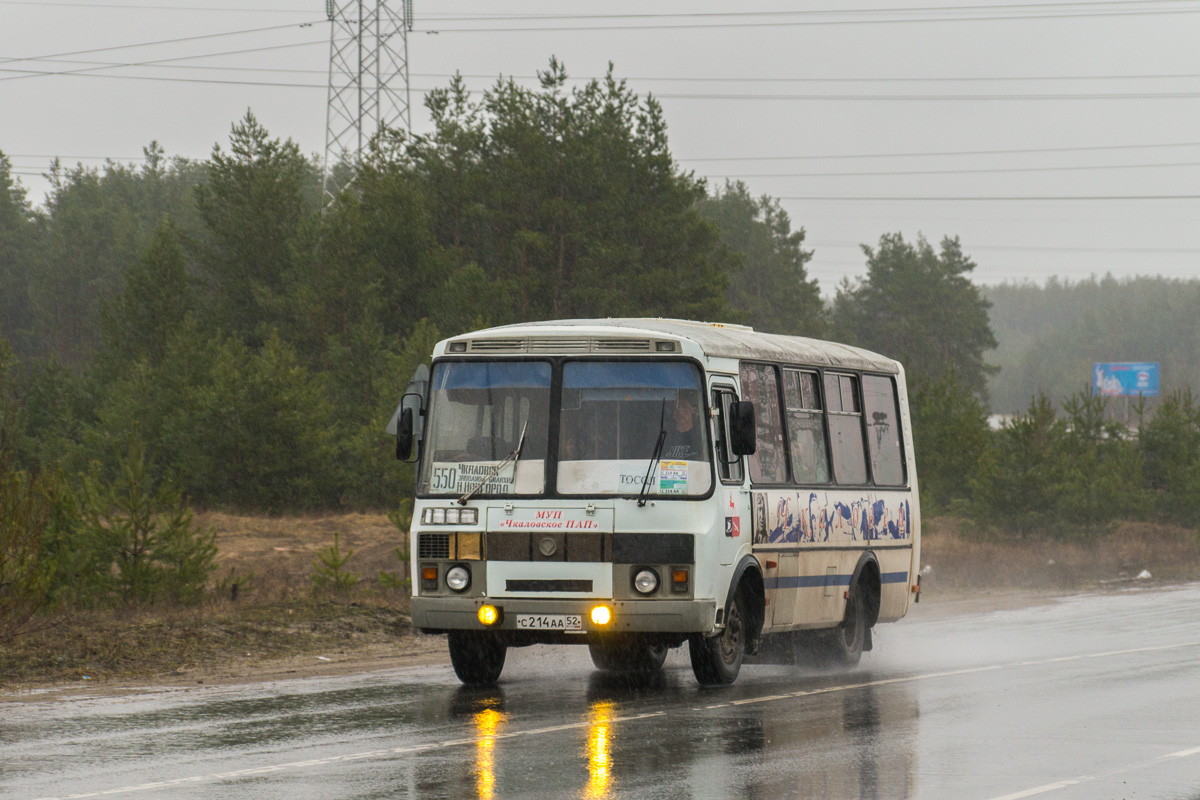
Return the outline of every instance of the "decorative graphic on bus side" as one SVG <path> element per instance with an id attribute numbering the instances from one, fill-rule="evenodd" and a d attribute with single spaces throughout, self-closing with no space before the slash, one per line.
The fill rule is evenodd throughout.
<path id="1" fill-rule="evenodd" d="M 754 544 L 809 543 L 847 541 L 906 540 L 911 539 L 911 509 L 908 501 L 900 497 L 891 501 L 870 496 L 854 500 L 829 496 L 829 492 L 800 491 L 796 492 L 754 492 L 753 515 Z"/>

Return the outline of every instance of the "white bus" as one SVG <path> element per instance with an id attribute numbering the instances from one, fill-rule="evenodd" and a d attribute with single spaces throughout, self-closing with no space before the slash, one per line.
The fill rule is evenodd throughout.
<path id="1" fill-rule="evenodd" d="M 862 349 L 818 340 L 760 333 L 744 326 L 662 319 L 558 320 L 498 327 L 452 337 L 435 346 L 431 370 L 419 369 L 393 420 L 398 457 L 416 461 L 415 505 L 411 532 L 412 624 L 425 633 L 447 633 L 452 665 L 464 684 L 490 684 L 500 677 L 508 647 L 538 643 L 585 644 L 601 670 L 648 673 L 660 669 L 669 649 L 687 643 L 695 677 L 704 685 L 733 683 L 744 660 L 767 642 L 816 653 L 824 659 L 852 667 L 870 646 L 873 625 L 900 619 L 918 594 L 920 519 L 904 370 L 898 362 Z"/>

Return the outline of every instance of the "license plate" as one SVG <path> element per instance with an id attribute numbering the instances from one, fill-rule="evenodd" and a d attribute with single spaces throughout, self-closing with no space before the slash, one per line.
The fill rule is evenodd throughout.
<path id="1" fill-rule="evenodd" d="M 516 625 L 517 629 L 538 630 L 557 630 L 571 632 L 582 632 L 582 617 L 578 615 L 534 615 L 522 614 L 516 616 Z"/>

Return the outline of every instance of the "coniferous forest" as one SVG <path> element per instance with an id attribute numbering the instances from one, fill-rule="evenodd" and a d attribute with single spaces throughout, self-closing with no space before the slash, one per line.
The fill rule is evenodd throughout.
<path id="1" fill-rule="evenodd" d="M 863 274 L 825 303 L 806 270 L 805 234 L 771 197 L 754 197 L 743 183 L 710 186 L 674 162 L 661 109 L 613 76 L 570 90 L 563 67 L 552 61 L 536 90 L 503 80 L 474 100 L 459 80 L 426 96 L 434 126 L 427 135 L 378 135 L 360 163 L 338 165 L 327 197 L 320 163 L 247 113 L 203 162 L 171 157 L 152 141 L 138 166 L 52 167 L 52 192 L 35 207 L 0 154 L 0 568 L 6 602 L 188 599 L 211 573 L 213 541 L 190 523 L 192 507 L 257 512 L 393 508 L 412 488 L 411 472 L 395 460 L 384 427 L 411 373 L 440 338 L 487 325 L 569 317 L 656 316 L 743 322 L 763 331 L 833 338 L 903 360 L 909 375 L 923 503 L 927 512 L 955 512 L 988 531 L 1086 536 L 1119 519 L 1157 517 L 1195 525 L 1200 519 L 1200 404 L 1187 392 L 1200 350 L 1200 284 L 1149 279 L 981 288 L 972 283 L 969 243 L 888 232 L 864 246 Z M 1085 390 L 1092 360 L 1161 360 L 1167 396 L 1152 407 L 1138 407 L 1140 437 Z M 988 427 L 989 410 L 1019 414 L 997 432 Z"/>

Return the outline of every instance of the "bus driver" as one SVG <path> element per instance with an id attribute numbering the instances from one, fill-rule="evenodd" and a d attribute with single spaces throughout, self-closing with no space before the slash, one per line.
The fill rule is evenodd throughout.
<path id="1" fill-rule="evenodd" d="M 687 392 L 679 391 L 673 410 L 673 422 L 667 426 L 667 434 L 662 453 L 662 459 L 683 461 L 694 460 L 702 460 L 704 457 L 702 432 L 698 422 L 697 405 Z"/>

